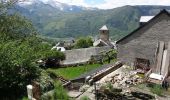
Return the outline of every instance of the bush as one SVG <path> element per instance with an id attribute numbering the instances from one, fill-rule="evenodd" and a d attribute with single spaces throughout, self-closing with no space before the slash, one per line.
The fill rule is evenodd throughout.
<path id="1" fill-rule="evenodd" d="M 0 76 L 0 87 L 1 91 L 4 91 L 0 94 L 6 95 L 6 93 L 15 94 L 13 95 L 19 94 L 19 95 L 24 93 L 23 91 L 27 92 L 26 91 L 26 85 L 31 83 L 31 81 L 35 79 L 39 76 L 41 71 L 40 71 L 37 63 L 35 62 L 38 61 L 40 59 L 53 56 L 59 57 L 59 58 L 64 55 L 61 54 L 60 56 L 60 52 L 56 51 L 51 51 L 51 49 L 48 45 L 41 42 L 36 43 L 32 44 L 33 43 L 28 42 L 28 40 L 15 40 L 17 41 L 13 41 L 5 43 L 1 43 L 0 46 L 0 71 L 1 69 Z"/>
<path id="2" fill-rule="evenodd" d="M 93 42 L 91 38 L 89 37 L 84 37 L 86 38 L 82 37 L 84 38 L 80 38 L 76 41 L 75 46 L 75 48 L 87 48 L 91 46 L 93 46 Z"/>
<path id="3" fill-rule="evenodd" d="M 54 95 L 54 100 L 69 100 L 69 96 L 67 95 L 67 91 L 65 90 L 60 82 L 56 82 L 55 84 Z"/>
<path id="4" fill-rule="evenodd" d="M 36 80 L 38 82 L 39 82 L 41 90 L 41 92 L 42 94 L 52 90 L 54 89 L 54 80 L 50 77 L 46 71 L 42 70 L 39 76 Z"/>
<path id="5" fill-rule="evenodd" d="M 43 41 L 35 36 L 37 32 L 29 21 L 19 15 L 11 13 L 9 14 L 7 10 L 9 7 L 8 6 L 8 2 L 13 1 L 13 0 L 11 0 L 6 1 L 2 1 L 7 3 L 5 3 L 0 2 L 0 20 L 1 18 L 0 25 L 1 25 L 0 30 L 0 98 L 2 99 L 7 97 L 9 100 L 12 96 L 13 100 L 17 98 L 16 97 L 20 96 L 24 93 L 26 93 L 26 85 L 30 84 L 32 80 L 36 79 L 40 74 L 41 71 L 40 71 L 37 63 L 36 62 L 41 59 L 52 57 L 56 57 L 61 60 L 64 59 L 64 54 L 61 53 L 56 51 L 52 51 L 50 45 L 46 43 L 43 43 Z M 14 0 L 15 1 L 15 2 L 18 0 Z M 6 6 L 4 5 L 7 4 Z"/>

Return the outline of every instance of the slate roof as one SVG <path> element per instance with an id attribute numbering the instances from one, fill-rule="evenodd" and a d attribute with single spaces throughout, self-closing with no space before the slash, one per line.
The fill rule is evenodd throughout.
<path id="1" fill-rule="evenodd" d="M 105 24 L 103 27 L 98 30 L 108 30 L 107 26 Z"/>
<path id="2" fill-rule="evenodd" d="M 99 46 L 97 45 L 102 44 L 106 46 L 109 46 L 107 43 L 100 39 L 96 41 L 93 43 L 93 46 Z"/>
<path id="3" fill-rule="evenodd" d="M 130 36 L 134 34 L 139 30 L 146 26 L 151 22 L 161 15 L 162 13 L 163 15 L 163 13 L 168 15 L 170 18 L 170 14 L 167 10 L 163 9 L 162 11 L 155 16 L 145 24 L 140 26 L 132 32 L 126 36 L 117 41 L 116 44 L 120 43 L 122 41 Z"/>
<path id="4" fill-rule="evenodd" d="M 147 22 L 153 18 L 155 16 L 141 16 L 140 21 L 141 22 Z"/>

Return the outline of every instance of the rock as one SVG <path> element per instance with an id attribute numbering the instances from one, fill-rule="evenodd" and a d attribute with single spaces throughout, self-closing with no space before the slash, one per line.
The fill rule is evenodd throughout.
<path id="1" fill-rule="evenodd" d="M 68 96 L 72 98 L 76 98 L 80 96 L 82 93 L 82 92 L 73 91 L 69 91 L 68 94 Z"/>
<path id="2" fill-rule="evenodd" d="M 91 86 L 87 85 L 82 85 L 84 86 L 80 87 L 79 91 L 82 92 L 84 92 Z"/>
<path id="3" fill-rule="evenodd" d="M 94 86 L 90 86 L 92 87 L 88 88 L 86 92 L 90 93 L 94 93 L 95 89 L 94 91 Z"/>

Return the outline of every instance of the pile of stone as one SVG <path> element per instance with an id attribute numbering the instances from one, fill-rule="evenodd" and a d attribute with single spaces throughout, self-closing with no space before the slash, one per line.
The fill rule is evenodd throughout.
<path id="1" fill-rule="evenodd" d="M 110 82 L 114 84 L 118 84 L 119 86 L 128 87 L 130 86 L 128 85 L 136 85 L 143 82 L 143 79 L 134 73 L 128 73 L 130 74 L 125 73 L 124 75 L 122 74 L 117 74 L 114 76 L 113 76 L 111 81 Z"/>
<path id="2" fill-rule="evenodd" d="M 108 83 L 108 82 L 112 83 L 114 87 L 120 87 L 124 88 L 125 87 L 129 87 L 131 85 L 136 85 L 143 82 L 143 78 L 137 75 L 137 73 L 139 72 L 130 70 L 126 70 L 125 71 L 126 67 L 121 67 L 121 68 L 105 77 L 98 82 L 101 83 Z"/>

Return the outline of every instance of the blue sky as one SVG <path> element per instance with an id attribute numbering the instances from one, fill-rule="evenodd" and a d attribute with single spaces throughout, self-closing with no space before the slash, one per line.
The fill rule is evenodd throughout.
<path id="1" fill-rule="evenodd" d="M 103 9 L 109 9 L 122 6 L 127 5 L 166 5 L 170 6 L 170 0 L 55 0 L 63 3 L 71 4 L 72 5 L 76 5 L 90 7 L 97 7 Z M 46 0 L 41 0 L 44 1 L 48 1 Z"/>

